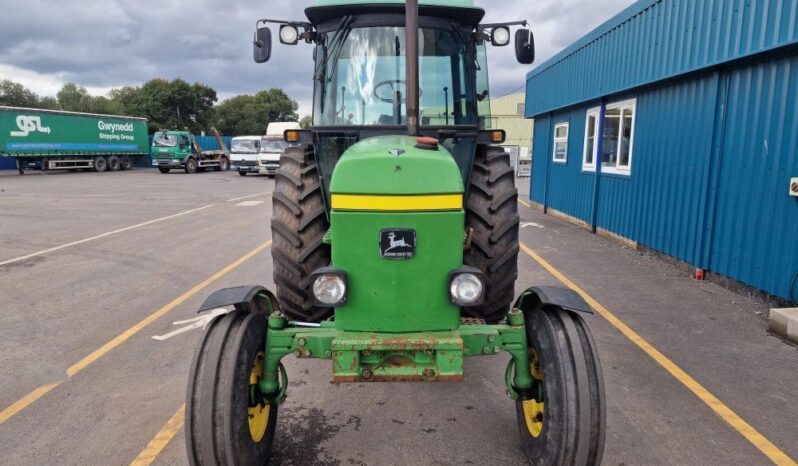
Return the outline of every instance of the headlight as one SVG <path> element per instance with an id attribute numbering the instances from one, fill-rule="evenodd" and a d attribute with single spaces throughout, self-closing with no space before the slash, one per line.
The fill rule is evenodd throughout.
<path id="1" fill-rule="evenodd" d="M 508 27 L 503 26 L 499 26 L 492 29 L 491 34 L 492 44 L 495 46 L 505 46 L 509 44 L 510 40 L 510 31 Z"/>
<path id="2" fill-rule="evenodd" d="M 449 286 L 449 296 L 451 304 L 467 307 L 472 306 L 476 306 L 482 303 L 485 289 L 484 284 L 484 275 L 478 269 L 471 267 L 463 267 L 450 273 Z"/>
<path id="3" fill-rule="evenodd" d="M 347 277 L 345 273 L 341 271 L 334 270 L 330 268 L 323 268 L 314 272 L 311 277 L 311 284 L 313 297 L 316 305 L 327 306 L 340 306 L 346 303 L 347 299 Z"/>
<path id="4" fill-rule="evenodd" d="M 280 25 L 279 35 L 281 43 L 289 45 L 295 45 L 298 41 L 299 35 L 299 31 L 295 26 L 287 24 Z"/>

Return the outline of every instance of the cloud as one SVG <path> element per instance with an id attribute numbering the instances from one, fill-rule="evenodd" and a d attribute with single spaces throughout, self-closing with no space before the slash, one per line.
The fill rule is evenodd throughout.
<path id="1" fill-rule="evenodd" d="M 304 19 L 305 2 L 288 2 L 273 0 L 248 0 L 233 2 L 217 0 L 141 0 L 133 2 L 122 0 L 27 0 L 4 9 L 0 21 L 0 77 L 19 81 L 41 94 L 53 95 L 64 82 L 73 82 L 85 86 L 94 94 L 103 94 L 115 87 L 140 84 L 152 78 L 182 78 L 190 82 L 200 82 L 214 87 L 222 98 L 279 86 L 300 103 L 300 114 L 310 113 L 312 96 L 312 48 L 304 43 L 294 47 L 275 45 L 271 63 L 257 66 L 251 59 L 251 42 L 256 19 L 264 17 L 284 19 Z M 487 10 L 486 21 L 529 19 L 536 38 L 538 64 L 631 4 L 633 0 L 506 0 L 502 2 L 476 0 Z M 498 96 L 523 87 L 525 74 L 532 67 L 516 64 L 511 47 L 488 48 L 492 95 Z"/>

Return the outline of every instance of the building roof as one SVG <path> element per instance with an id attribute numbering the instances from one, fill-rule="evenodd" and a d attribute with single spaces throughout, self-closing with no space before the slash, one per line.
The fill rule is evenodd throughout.
<path id="1" fill-rule="evenodd" d="M 526 116 L 530 117 L 678 76 L 798 43 L 798 0 L 640 0 L 527 74 Z"/>

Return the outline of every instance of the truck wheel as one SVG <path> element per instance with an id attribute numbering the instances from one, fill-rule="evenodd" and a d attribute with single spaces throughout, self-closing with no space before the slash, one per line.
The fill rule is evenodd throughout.
<path id="1" fill-rule="evenodd" d="M 129 156 L 122 156 L 120 159 L 120 169 L 126 171 L 132 169 L 133 163 L 133 159 Z"/>
<path id="2" fill-rule="evenodd" d="M 502 148 L 479 145 L 477 149 L 466 201 L 466 216 L 465 223 L 467 230 L 471 231 L 471 246 L 464 254 L 464 264 L 476 267 L 484 272 L 486 280 L 486 292 L 483 304 L 477 307 L 463 308 L 463 313 L 471 317 L 480 318 L 489 323 L 495 323 L 503 319 L 509 310 L 514 293 L 514 284 L 517 277 L 517 260 L 519 249 L 518 237 L 519 221 L 517 201 L 517 190 L 514 183 L 514 172 L 512 168 L 509 155 Z"/>
<path id="3" fill-rule="evenodd" d="M 246 176 L 247 174 L 247 172 L 239 171 L 238 170 L 238 174 L 241 176 Z"/>
<path id="4" fill-rule="evenodd" d="M 329 225 L 327 219 L 315 157 L 312 146 L 303 145 L 288 148 L 281 157 L 277 171 L 273 199 L 273 215 L 271 225 L 273 241 L 274 279 L 277 297 L 283 313 L 293 319 L 305 322 L 319 322 L 331 314 L 332 308 L 313 306 L 310 293 L 309 275 L 317 269 L 330 264 L 330 247 L 322 242 Z"/>
<path id="5" fill-rule="evenodd" d="M 267 328 L 266 314 L 233 311 L 217 318 L 206 328 L 195 352 L 190 371 L 186 397 L 185 434 L 189 463 L 193 465 L 246 465 L 267 464 L 275 434 L 278 406 L 267 401 L 259 389 L 258 383 L 263 375 L 264 351 Z"/>
<path id="6" fill-rule="evenodd" d="M 605 440 L 606 412 L 602 371 L 593 339 L 581 316 L 557 306 L 539 306 L 525 313 L 526 329 L 530 358 L 530 367 L 534 381 L 533 388 L 516 403 L 517 420 L 522 445 L 530 464 L 543 465 L 593 466 L 601 463 Z"/>
<path id="7" fill-rule="evenodd" d="M 217 171 L 227 171 L 229 168 L 229 163 L 227 158 L 223 157 L 220 159 L 220 163 L 218 167 L 216 167 Z"/>
<path id="8" fill-rule="evenodd" d="M 189 174 L 193 174 L 197 172 L 197 164 L 196 159 L 192 158 L 189 158 L 185 163 L 185 167 L 184 169 L 185 173 Z"/>
<path id="9" fill-rule="evenodd" d="M 103 157 L 99 156 L 101 157 L 96 157 L 94 160 L 94 168 L 96 172 L 104 172 L 107 170 L 108 166 L 107 160 Z"/>
<path id="10" fill-rule="evenodd" d="M 167 174 L 170 172 L 170 168 L 166 167 L 158 167 L 158 170 L 163 174 Z"/>
<path id="11" fill-rule="evenodd" d="M 120 168 L 120 162 L 119 157 L 115 155 L 110 155 L 107 160 L 108 170 L 111 171 L 118 171 Z"/>

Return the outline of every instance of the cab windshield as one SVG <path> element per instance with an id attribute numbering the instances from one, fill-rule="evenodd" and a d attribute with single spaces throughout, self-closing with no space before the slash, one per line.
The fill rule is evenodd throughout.
<path id="1" fill-rule="evenodd" d="M 260 153 L 282 153 L 289 145 L 281 138 L 278 139 L 266 139 L 262 140 Z"/>
<path id="2" fill-rule="evenodd" d="M 176 135 L 166 134 L 160 133 L 156 133 L 153 138 L 153 147 L 175 147 L 177 144 L 177 139 Z"/>
<path id="3" fill-rule="evenodd" d="M 235 153 L 257 153 L 259 146 L 259 141 L 255 140 L 232 140 L 231 151 Z"/>
<path id="4" fill-rule="evenodd" d="M 314 125 L 325 126 L 406 125 L 405 42 L 405 27 L 367 27 L 351 29 L 341 44 L 331 44 L 335 31 L 323 34 L 316 52 L 317 69 L 314 102 Z M 423 28 L 419 30 L 419 54 L 420 122 L 422 126 L 480 125 L 489 119 L 488 79 L 484 44 L 475 45 L 471 34 L 454 27 L 448 28 Z"/>

